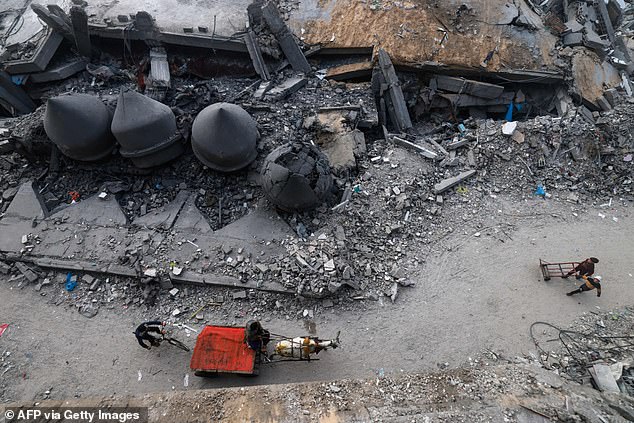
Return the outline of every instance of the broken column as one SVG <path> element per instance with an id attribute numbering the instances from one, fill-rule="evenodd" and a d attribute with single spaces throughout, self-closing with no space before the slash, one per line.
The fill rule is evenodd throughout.
<path id="1" fill-rule="evenodd" d="M 216 103 L 205 108 L 195 118 L 192 128 L 192 148 L 197 158 L 208 167 L 218 171 L 229 172 L 241 169 L 249 165 L 258 156 L 256 147 L 258 136 L 257 125 L 251 116 L 243 109 L 235 104 L 225 103 Z"/>
<path id="2" fill-rule="evenodd" d="M 269 28 L 278 41 L 284 54 L 295 71 L 307 73 L 311 72 L 311 67 L 290 30 L 280 15 L 279 11 L 275 3 L 268 1 L 262 8 L 262 14 Z"/>
<path id="3" fill-rule="evenodd" d="M 105 105 L 98 97 L 85 94 L 73 94 L 54 97 L 48 100 L 44 120 L 44 127 L 47 135 L 63 154 L 73 159 L 83 161 L 93 161 L 102 159 L 110 154 L 115 146 L 115 141 L 110 131 L 111 116 Z"/>
<path id="4" fill-rule="evenodd" d="M 121 146 L 120 151 L 121 155 L 132 160 L 135 165 L 140 168 L 147 168 L 163 164 L 179 156 L 185 150 L 181 140 L 181 135 L 177 128 L 174 114 L 168 106 L 141 94 L 135 91 L 126 91 L 122 90 L 120 94 L 112 123 L 112 132 Z"/>
<path id="5" fill-rule="evenodd" d="M 289 212 L 310 210 L 317 207 L 327 200 L 331 193 L 333 185 L 333 180 L 328 159 L 317 147 L 307 143 L 292 143 L 277 148 L 267 156 L 261 171 L 263 190 L 271 202 L 281 209 Z"/>

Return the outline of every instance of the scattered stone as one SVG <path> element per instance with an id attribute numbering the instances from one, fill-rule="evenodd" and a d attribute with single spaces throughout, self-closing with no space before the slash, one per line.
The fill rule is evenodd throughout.
<path id="1" fill-rule="evenodd" d="M 512 136 L 514 133 L 517 127 L 517 122 L 513 121 L 514 122 L 507 122 L 503 124 L 502 129 L 502 133 L 506 136 Z"/>

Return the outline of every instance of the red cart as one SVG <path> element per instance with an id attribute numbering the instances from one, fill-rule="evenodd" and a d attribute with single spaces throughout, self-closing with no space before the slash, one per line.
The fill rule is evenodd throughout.
<path id="1" fill-rule="evenodd" d="M 206 326 L 198 336 L 190 364 L 190 368 L 194 371 L 196 376 L 211 376 L 221 373 L 232 373 L 248 375 L 257 375 L 259 371 L 260 354 L 248 347 L 245 341 L 245 327 L 215 326 Z"/>

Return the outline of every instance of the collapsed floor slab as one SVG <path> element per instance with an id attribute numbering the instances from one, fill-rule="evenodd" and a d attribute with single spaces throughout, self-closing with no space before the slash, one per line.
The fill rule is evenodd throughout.
<path id="1" fill-rule="evenodd" d="M 268 256 L 277 256 L 284 250 L 271 240 L 281 240 L 293 234 L 287 224 L 281 220 L 273 210 L 262 207 L 216 232 L 212 232 L 210 226 L 195 205 L 195 195 L 186 191 L 180 192 L 174 200 L 163 208 L 139 218 L 130 224 L 113 195 L 103 199 L 98 195 L 67 206 L 47 217 L 47 212 L 37 199 L 33 183 L 29 182 L 21 187 L 0 223 L 0 252 L 9 260 L 30 262 L 45 268 L 103 273 L 131 277 L 141 277 L 146 268 L 158 269 L 159 273 L 177 283 L 241 288 L 288 294 L 296 293 L 273 281 L 240 279 L 223 273 L 223 266 L 231 266 Z M 181 263 L 186 269 L 177 275 L 170 271 L 170 262 Z M 221 254 L 221 265 L 213 262 L 216 255 Z M 218 270 L 210 271 L 211 265 Z"/>

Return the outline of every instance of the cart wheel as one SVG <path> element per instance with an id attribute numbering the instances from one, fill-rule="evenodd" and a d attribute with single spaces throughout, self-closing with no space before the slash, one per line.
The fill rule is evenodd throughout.
<path id="1" fill-rule="evenodd" d="M 209 378 L 213 378 L 218 376 L 218 373 L 216 372 L 197 371 L 196 371 L 194 373 L 195 376 Z"/>

